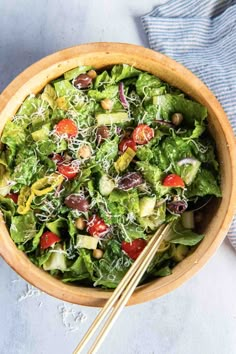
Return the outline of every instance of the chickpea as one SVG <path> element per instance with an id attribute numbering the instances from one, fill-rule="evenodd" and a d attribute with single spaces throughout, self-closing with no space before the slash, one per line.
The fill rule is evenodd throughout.
<path id="1" fill-rule="evenodd" d="M 180 113 L 174 113 L 171 118 L 173 124 L 177 126 L 181 124 L 183 120 L 183 115 Z"/>
<path id="2" fill-rule="evenodd" d="M 78 157 L 80 157 L 84 159 L 87 159 L 91 157 L 91 147 L 90 149 L 89 145 L 83 145 L 79 148 L 78 153 Z"/>
<path id="3" fill-rule="evenodd" d="M 101 105 L 104 110 L 111 110 L 113 106 L 114 102 L 110 99 L 107 98 L 101 101 Z"/>
<path id="4" fill-rule="evenodd" d="M 96 249 L 94 250 L 93 251 L 93 257 L 97 259 L 101 259 L 103 257 L 103 253 L 105 253 L 100 249 Z"/>
<path id="5" fill-rule="evenodd" d="M 77 229 L 81 230 L 85 229 L 86 225 L 86 224 L 85 220 L 81 217 L 78 217 L 75 221 L 75 225 Z"/>
<path id="6" fill-rule="evenodd" d="M 87 73 L 87 74 L 90 78 L 95 79 L 97 76 L 97 74 L 95 70 L 89 70 Z"/>

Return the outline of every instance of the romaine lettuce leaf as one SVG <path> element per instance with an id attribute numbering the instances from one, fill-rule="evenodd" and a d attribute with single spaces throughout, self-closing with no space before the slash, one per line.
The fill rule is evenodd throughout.
<path id="1" fill-rule="evenodd" d="M 118 149 L 119 137 L 117 136 L 111 140 L 106 140 L 106 141 L 102 143 L 101 147 L 97 150 L 95 158 L 96 161 L 101 164 L 102 167 L 106 172 L 114 162 L 116 158 L 118 153 Z"/>
<path id="2" fill-rule="evenodd" d="M 19 216 L 13 216 L 12 221 L 10 229 L 10 233 L 11 237 L 15 243 L 24 243 L 28 241 L 33 238 L 36 234 L 37 233 L 36 226 L 36 222 L 34 214 L 31 210 L 27 214 Z"/>
<path id="3" fill-rule="evenodd" d="M 55 220 L 56 221 L 46 223 L 46 227 L 52 232 L 59 236 L 62 236 L 66 234 L 67 228 L 67 219 L 60 217 Z"/>
<path id="4" fill-rule="evenodd" d="M 79 90 L 74 87 L 68 80 L 62 80 L 55 83 L 54 84 L 55 89 L 57 97 L 69 97 L 80 94 L 79 93 Z"/>
<path id="5" fill-rule="evenodd" d="M 29 150 L 21 149 L 19 153 L 16 157 L 16 166 L 14 170 L 14 172 L 11 177 L 16 183 L 17 184 L 13 187 L 18 189 L 22 186 L 25 185 L 29 186 L 34 181 L 34 177 L 37 173 L 38 168 L 40 168 L 37 157 L 34 153 L 33 151 Z"/>
<path id="6" fill-rule="evenodd" d="M 196 177 L 192 183 L 188 188 L 186 192 L 186 197 L 189 198 L 195 196 L 200 196 L 202 197 L 206 195 L 215 195 L 216 197 L 220 197 L 222 196 L 220 188 L 218 184 L 218 174 L 214 176 L 214 174 L 209 170 L 204 168 L 200 168 L 199 172 L 198 172 Z"/>
<path id="7" fill-rule="evenodd" d="M 94 82 L 94 89 L 102 88 L 106 86 L 107 85 L 108 85 L 112 84 L 112 80 L 107 71 L 103 71 L 102 73 L 97 76 Z"/>
<path id="8" fill-rule="evenodd" d="M 163 85 L 162 81 L 155 76 L 147 73 L 141 73 L 138 78 L 137 82 L 136 83 L 136 90 L 139 96 L 144 97 L 142 96 L 146 96 L 149 98 L 153 96 L 155 96 L 159 94 L 164 94 L 165 92 L 165 87 L 160 90 L 161 86 Z"/>
<path id="9" fill-rule="evenodd" d="M 64 73 L 64 79 L 67 80 L 71 80 L 75 78 L 81 74 L 83 74 L 90 70 L 91 69 L 93 68 L 90 66 L 79 66 Z"/>
<path id="10" fill-rule="evenodd" d="M 12 166 L 14 158 L 16 154 L 17 150 L 18 147 L 24 145 L 26 139 L 26 135 L 24 130 L 22 126 L 18 125 L 15 122 L 9 121 L 6 122 L 1 139 L 2 142 L 8 146 L 8 154 L 6 155 L 6 159 L 9 166 Z"/>
<path id="11" fill-rule="evenodd" d="M 133 67 L 126 64 L 122 64 L 113 66 L 111 71 L 111 75 L 112 81 L 117 83 L 118 82 L 125 79 L 137 76 L 141 73 L 141 71 Z"/>
<path id="12" fill-rule="evenodd" d="M 101 91 L 97 90 L 89 90 L 88 92 L 88 96 L 93 99 L 94 99 L 99 102 L 100 101 L 107 98 L 111 99 L 118 95 L 118 87 L 117 85 L 113 85 L 105 88 L 105 89 Z"/>
<path id="13" fill-rule="evenodd" d="M 102 259 L 96 262 L 94 265 L 96 281 L 95 280 L 94 286 L 101 285 L 99 286 L 110 288 L 115 288 L 120 282 L 127 271 L 132 262 L 122 251 L 120 245 L 115 240 L 111 240 L 107 242 L 105 251 Z"/>
<path id="14" fill-rule="evenodd" d="M 157 97 L 157 104 L 160 108 L 160 114 L 164 120 L 171 120 L 171 115 L 175 113 L 182 113 L 184 118 L 184 123 L 190 126 L 194 126 L 195 121 L 202 123 L 207 116 L 207 109 L 199 103 L 187 99 L 181 96 L 175 95 L 168 94 L 162 95 Z"/>

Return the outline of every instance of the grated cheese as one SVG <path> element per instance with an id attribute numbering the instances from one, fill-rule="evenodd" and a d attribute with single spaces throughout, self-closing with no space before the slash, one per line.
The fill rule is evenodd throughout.
<path id="1" fill-rule="evenodd" d="M 64 303 L 63 304 L 58 306 L 59 313 L 61 316 L 63 324 L 68 332 L 72 332 L 76 331 L 80 329 L 80 324 L 87 320 L 87 315 L 86 315 L 80 311 L 76 310 L 74 306 L 69 306 Z"/>
<path id="2" fill-rule="evenodd" d="M 43 293 L 38 289 L 37 289 L 31 285 L 29 284 L 26 285 L 26 289 L 23 293 L 18 299 L 18 302 L 20 302 L 34 296 L 39 296 Z"/>

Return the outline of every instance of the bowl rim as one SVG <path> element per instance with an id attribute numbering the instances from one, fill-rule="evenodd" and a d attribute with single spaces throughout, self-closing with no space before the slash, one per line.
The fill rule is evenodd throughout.
<path id="1" fill-rule="evenodd" d="M 181 64 L 162 54 L 138 45 L 125 43 L 107 42 L 95 42 L 71 47 L 56 52 L 45 57 L 28 67 L 13 80 L 5 89 L 0 96 L 0 125 L 1 123 L 1 118 L 8 114 L 10 110 L 10 103 L 18 100 L 18 93 L 22 87 L 44 70 L 52 67 L 63 65 L 67 62 L 82 55 L 91 55 L 91 53 L 98 53 L 109 56 L 110 53 L 134 53 L 141 56 L 148 56 L 149 60 L 155 62 L 163 62 L 170 67 L 170 69 L 190 79 L 194 86 L 199 86 L 214 106 L 219 121 L 222 127 L 228 146 L 228 151 L 230 156 L 232 179 L 231 189 L 232 193 L 229 203 L 229 208 L 215 238 L 201 257 L 194 262 L 187 270 L 183 270 L 177 278 L 166 277 L 162 282 L 155 280 L 137 288 L 129 301 L 129 305 L 148 301 L 163 295 L 175 289 L 196 273 L 209 259 L 220 245 L 227 233 L 236 208 L 235 198 L 236 192 L 236 162 L 234 159 L 236 155 L 236 144 L 232 129 L 226 115 L 221 106 L 213 94 L 206 85 L 189 70 Z M 11 267 L 26 280 L 43 291 L 62 300 L 83 305 L 99 307 L 104 305 L 105 301 L 110 297 L 111 291 L 107 291 L 95 288 L 85 288 L 78 286 L 65 284 L 51 276 L 31 263 L 22 251 L 19 251 L 6 230 L 5 226 L 0 229 L 0 254 Z M 26 267 L 30 267 L 32 271 L 28 273 Z M 12 254 L 14 249 L 15 258 Z"/>

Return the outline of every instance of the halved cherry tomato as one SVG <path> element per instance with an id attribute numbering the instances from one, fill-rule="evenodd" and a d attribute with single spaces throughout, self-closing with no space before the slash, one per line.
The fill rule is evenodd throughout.
<path id="1" fill-rule="evenodd" d="M 119 144 L 119 149 L 121 152 L 125 152 L 126 151 L 128 147 L 135 151 L 137 150 L 137 148 L 136 144 L 133 139 L 129 138 L 126 138 L 122 140 Z"/>
<path id="2" fill-rule="evenodd" d="M 73 137 L 77 136 L 78 132 L 78 129 L 74 121 L 66 118 L 67 119 L 63 119 L 55 126 L 55 130 L 58 135 L 67 135 L 67 137 Z"/>
<path id="3" fill-rule="evenodd" d="M 179 187 L 184 188 L 185 186 L 183 179 L 178 175 L 174 174 L 169 174 L 171 175 L 166 176 L 163 181 L 163 186 L 170 187 Z"/>
<path id="4" fill-rule="evenodd" d="M 61 163 L 63 164 L 58 164 L 57 167 L 58 172 L 70 180 L 76 177 L 79 171 L 79 168 L 76 166 L 71 165 L 73 164 L 67 165 L 69 164 L 65 164 Z"/>
<path id="5" fill-rule="evenodd" d="M 152 128 L 145 124 L 139 124 L 134 130 L 132 134 L 132 137 L 135 143 L 141 145 L 148 143 L 154 136 L 154 131 Z"/>
<path id="6" fill-rule="evenodd" d="M 17 204 L 18 198 L 18 194 L 16 193 L 10 193 L 6 195 L 6 197 L 12 199 L 15 204 Z"/>
<path id="7" fill-rule="evenodd" d="M 101 219 L 98 215 L 94 215 L 90 217 L 87 224 L 87 230 L 90 235 L 98 237 L 102 237 L 104 233 L 106 233 L 107 232 L 109 227 L 105 223 L 103 219 Z"/>
<path id="8" fill-rule="evenodd" d="M 51 159 L 57 164 L 60 163 L 62 163 L 64 160 L 62 155 L 55 153 Z"/>
<path id="9" fill-rule="evenodd" d="M 131 259 L 136 260 L 145 247 L 146 247 L 147 243 L 144 239 L 136 239 L 131 242 L 131 243 L 124 241 L 122 241 L 121 247 L 122 249 Z"/>
<path id="10" fill-rule="evenodd" d="M 40 239 L 40 248 L 44 250 L 56 243 L 60 241 L 60 239 L 55 233 L 48 231 L 47 231 L 43 233 Z"/>

